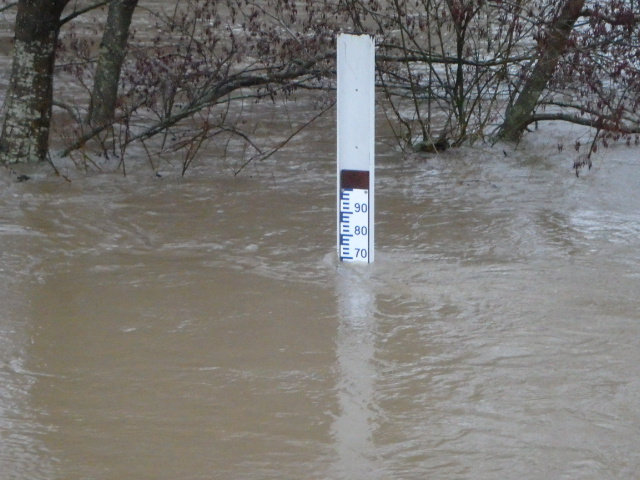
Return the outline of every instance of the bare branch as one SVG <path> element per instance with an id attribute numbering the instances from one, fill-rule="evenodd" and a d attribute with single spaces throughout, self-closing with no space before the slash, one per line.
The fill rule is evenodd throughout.
<path id="1" fill-rule="evenodd" d="M 635 127 L 620 125 L 604 117 L 592 118 L 587 118 L 567 113 L 544 113 L 542 114 L 533 114 L 528 124 L 534 123 L 538 121 L 561 121 L 589 127 L 604 131 L 620 133 L 624 135 L 640 134 L 640 126 Z"/>
<path id="2" fill-rule="evenodd" d="M 4 13 L 3 12 L 12 8 L 18 5 L 18 2 L 12 2 L 14 3 L 10 3 L 2 7 L 0 7 L 0 13 Z"/>
<path id="3" fill-rule="evenodd" d="M 471 60 L 463 58 L 440 56 L 432 56 L 425 53 L 414 53 L 407 55 L 407 54 L 395 56 L 391 55 L 376 55 L 376 61 L 381 62 L 398 62 L 402 63 L 413 62 L 421 62 L 439 64 L 449 64 L 456 65 L 460 63 L 463 65 L 468 66 L 484 68 L 508 65 L 527 62 L 532 60 L 536 57 L 532 55 L 503 58 L 498 57 L 484 61 Z"/>
<path id="4" fill-rule="evenodd" d="M 189 105 L 169 117 L 164 119 L 136 136 L 132 137 L 131 141 L 148 138 L 177 123 L 182 120 L 207 107 L 214 104 L 232 92 L 238 90 L 245 88 L 262 86 L 282 83 L 288 80 L 292 80 L 303 75 L 308 75 L 312 66 L 326 59 L 335 55 L 335 52 L 322 54 L 299 64 L 291 66 L 283 71 L 275 73 L 269 73 L 259 76 L 252 76 L 238 75 L 229 79 L 221 84 L 217 85 L 206 92 Z"/>
<path id="5" fill-rule="evenodd" d="M 233 175 L 236 176 L 253 161 L 258 157 L 262 161 L 267 159 L 282 148 L 292 140 L 296 136 L 303 130 L 313 123 L 327 112 L 334 107 L 336 102 L 332 102 L 328 107 L 324 109 L 316 115 L 310 120 L 291 133 L 287 138 L 271 149 L 269 153 L 263 156 L 262 156 L 261 152 L 259 157 L 254 156 L 245 162 Z"/>
<path id="6" fill-rule="evenodd" d="M 104 0 L 94 4 L 90 5 L 82 9 L 74 11 L 67 16 L 59 20 L 59 27 L 78 17 L 88 12 L 106 5 L 112 0 Z"/>

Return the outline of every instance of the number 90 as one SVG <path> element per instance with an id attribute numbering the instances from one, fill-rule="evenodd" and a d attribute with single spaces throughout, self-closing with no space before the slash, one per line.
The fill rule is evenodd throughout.
<path id="1" fill-rule="evenodd" d="M 366 213 L 368 210 L 368 205 L 365 203 L 356 203 L 355 202 L 354 207 L 355 212 L 361 213 L 359 212 Z"/>

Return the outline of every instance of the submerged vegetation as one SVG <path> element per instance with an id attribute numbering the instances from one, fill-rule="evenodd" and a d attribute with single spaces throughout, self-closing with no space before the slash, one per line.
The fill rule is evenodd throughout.
<path id="1" fill-rule="evenodd" d="M 637 144 L 640 131 L 640 6 L 633 0 L 594 1 L 582 0 L 384 0 L 356 0 L 329 2 L 313 0 L 166 0 L 158 3 L 133 0 L 88 1 L 0 0 L 3 35 L 14 35 L 13 64 L 9 82 L 3 92 L 3 127 L 0 139 L 0 162 L 47 161 L 51 144 L 85 168 L 100 168 L 99 155 L 117 159 L 118 167 L 126 173 L 127 151 L 135 144 L 145 152 L 154 170 L 163 156 L 181 152 L 183 175 L 206 145 L 242 146 L 246 163 L 269 156 L 333 105 L 335 82 L 335 36 L 342 31 L 375 35 L 379 103 L 402 151 L 435 152 L 473 142 L 518 141 L 531 125 L 540 121 L 571 122 L 592 127 L 592 141 L 587 145 L 577 145 L 576 171 L 591 164 L 591 153 L 614 140 Z M 279 133 L 271 145 L 262 143 L 250 113 L 256 104 L 285 102 L 301 90 L 312 92 L 317 109 L 307 119 Z"/>

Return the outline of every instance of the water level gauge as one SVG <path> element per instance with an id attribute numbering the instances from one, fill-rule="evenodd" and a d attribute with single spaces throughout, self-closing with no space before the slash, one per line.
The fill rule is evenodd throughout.
<path id="1" fill-rule="evenodd" d="M 337 207 L 338 227 L 337 234 L 338 254 L 341 261 L 373 263 L 374 251 L 375 171 L 374 167 L 375 145 L 375 46 L 373 36 L 340 34 L 337 41 Z"/>
<path id="2" fill-rule="evenodd" d="M 341 261 L 356 261 L 371 262 L 371 257 L 370 239 L 371 235 L 369 184 L 369 171 L 342 170 L 340 177 L 341 183 L 339 205 L 339 255 Z"/>
<path id="3" fill-rule="evenodd" d="M 369 217 L 368 213 L 369 201 L 369 194 L 368 190 L 358 189 L 341 189 L 340 206 L 340 259 L 350 261 L 357 260 L 368 261 L 369 247 Z"/>

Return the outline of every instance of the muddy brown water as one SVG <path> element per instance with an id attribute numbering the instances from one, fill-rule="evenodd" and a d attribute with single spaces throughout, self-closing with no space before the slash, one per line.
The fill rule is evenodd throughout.
<path id="1" fill-rule="evenodd" d="M 265 163 L 253 164 L 235 179 L 233 160 L 201 159 L 184 178 L 167 165 L 158 179 L 143 161 L 125 177 L 118 174 L 74 174 L 71 183 L 52 176 L 45 166 L 30 172 L 33 178 L 20 184 L 5 170 L 0 197 L 0 468 L 4 479 L 550 479 L 633 479 L 640 466 L 640 266 L 640 172 L 636 150 L 621 146 L 609 149 L 589 174 L 577 180 L 570 170 L 571 160 L 560 156 L 554 142 L 523 144 L 519 153 L 481 146 L 408 161 L 383 144 L 377 164 L 377 263 L 364 267 L 336 262 L 334 137 L 328 121 Z"/>
<path id="2" fill-rule="evenodd" d="M 30 180 L 17 183 L 16 174 L 0 168 L 0 476 L 3 480 L 388 479 L 632 479 L 640 469 L 640 170 L 637 150 L 619 144 L 601 153 L 593 170 L 578 180 L 571 172 L 572 153 L 558 152 L 557 143 L 571 144 L 585 132 L 553 126 L 529 136 L 516 152 L 483 146 L 448 151 L 439 156 L 403 158 L 383 132 L 378 145 L 377 184 L 376 263 L 368 266 L 343 265 L 335 260 L 335 124 L 327 118 L 267 162 L 250 164 L 237 178 L 232 175 L 245 160 L 239 151 L 221 159 L 216 151 L 203 155 L 181 179 L 178 159 L 156 162 L 162 177 L 156 177 L 143 154 L 130 160 L 128 175 L 80 172 L 60 164 L 71 183 L 54 176 L 45 165 L 27 170 Z M 268 120 L 266 131 L 278 129 Z"/>

